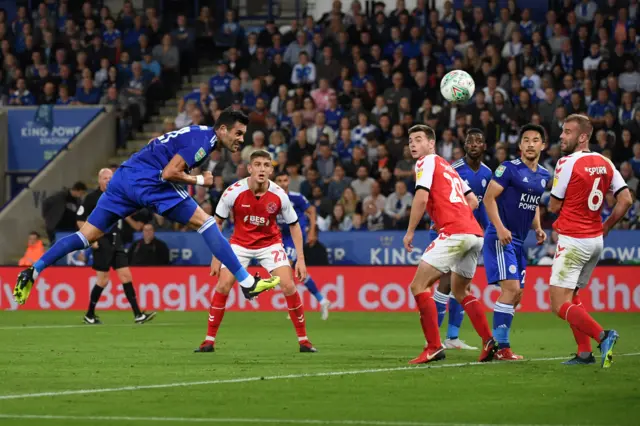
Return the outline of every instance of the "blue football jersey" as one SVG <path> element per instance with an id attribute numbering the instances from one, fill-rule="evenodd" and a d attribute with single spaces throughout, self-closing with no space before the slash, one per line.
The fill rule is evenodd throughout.
<path id="1" fill-rule="evenodd" d="M 213 94 L 218 95 L 224 94 L 230 87 L 231 80 L 235 78 L 233 74 L 228 73 L 224 75 L 217 74 L 210 78 L 209 82 L 209 86 Z"/>
<path id="2" fill-rule="evenodd" d="M 540 164 L 534 172 L 520 160 L 504 161 L 496 170 L 492 179 L 505 189 L 496 200 L 501 221 L 511 233 L 514 241 L 522 243 L 526 238 L 536 213 L 536 209 L 540 203 L 541 197 L 550 178 L 550 173 Z M 493 224 L 489 224 L 486 233 L 496 234 L 496 230 Z"/>
<path id="3" fill-rule="evenodd" d="M 463 158 L 452 164 L 460 176 L 469 186 L 478 199 L 479 203 L 479 207 L 474 212 L 474 216 L 482 228 L 486 230 L 489 224 L 489 221 L 484 204 L 482 202 L 486 189 L 492 177 L 492 172 L 490 168 L 483 163 L 481 163 L 479 170 L 476 172 L 467 164 L 464 158 Z"/>
<path id="4" fill-rule="evenodd" d="M 289 192 L 288 195 L 292 205 L 298 217 L 298 222 L 302 230 L 303 240 L 306 240 L 306 232 L 308 224 L 308 220 L 305 212 L 311 205 L 305 196 L 296 192 Z M 281 215 L 277 215 L 277 220 L 280 227 L 283 238 L 290 237 L 291 232 L 289 226 Z"/>
<path id="5" fill-rule="evenodd" d="M 177 153 L 184 159 L 187 164 L 189 170 L 202 164 L 216 146 L 217 138 L 213 128 L 205 126 L 192 125 L 178 130 L 167 133 L 152 140 L 143 148 L 122 164 L 123 166 L 132 168 L 145 169 L 162 170 Z"/>

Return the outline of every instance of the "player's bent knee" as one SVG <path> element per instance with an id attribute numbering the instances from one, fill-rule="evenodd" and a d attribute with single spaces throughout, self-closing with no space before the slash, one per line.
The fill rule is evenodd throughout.
<path id="1" fill-rule="evenodd" d="M 554 314 L 558 313 L 563 304 L 570 302 L 573 295 L 573 290 L 566 288 L 554 286 L 550 286 L 549 292 L 551 309 Z"/>
<path id="2" fill-rule="evenodd" d="M 500 300 L 504 303 L 514 304 L 518 302 L 522 292 L 518 281 L 512 280 L 507 280 L 500 283 L 501 293 Z"/>
<path id="3" fill-rule="evenodd" d="M 194 229 L 199 229 L 211 216 L 205 212 L 202 208 L 198 206 L 191 217 L 189 221 L 189 226 Z"/>
<path id="4" fill-rule="evenodd" d="M 270 272 L 272 276 L 278 276 L 280 279 L 280 287 L 285 295 L 289 296 L 295 293 L 297 290 L 293 277 L 292 269 L 287 266 L 282 266 L 275 269 Z"/>
<path id="5" fill-rule="evenodd" d="M 220 277 L 217 284 L 216 283 L 215 291 L 222 294 L 227 295 L 229 294 L 235 282 L 235 278 L 228 269 L 225 268 L 220 271 Z"/>
<path id="6" fill-rule="evenodd" d="M 96 241 L 101 238 L 105 233 L 98 228 L 87 221 L 84 223 L 79 232 L 85 237 L 90 244 Z"/>

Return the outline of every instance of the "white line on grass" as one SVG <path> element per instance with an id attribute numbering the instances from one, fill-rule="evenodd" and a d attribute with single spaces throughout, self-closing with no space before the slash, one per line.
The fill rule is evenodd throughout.
<path id="1" fill-rule="evenodd" d="M 28 330 L 51 329 L 81 328 L 93 328 L 87 324 L 80 324 L 66 325 L 60 324 L 62 325 L 38 325 L 16 326 L 4 326 L 0 327 L 0 330 Z M 94 327 L 102 328 L 105 327 L 109 328 L 114 327 L 136 327 L 141 325 L 137 324 L 131 323 L 133 324 L 101 324 Z M 160 326 L 171 326 L 182 325 L 185 323 L 153 323 L 153 327 Z"/>
<path id="2" fill-rule="evenodd" d="M 416 366 L 395 367 L 371 369 L 295 374 L 270 376 L 261 376 L 227 379 L 187 382 L 168 383 L 164 384 L 128 386 L 111 388 L 84 389 L 35 393 L 7 395 L 0 395 L 0 400 L 6 400 L 45 397 L 103 393 L 144 390 L 219 384 L 240 383 L 268 380 L 279 380 L 322 377 L 369 374 L 378 373 L 404 371 L 413 371 L 427 369 L 436 369 L 460 367 L 475 366 L 502 365 L 508 364 L 563 360 L 568 358 L 564 357 L 536 358 L 523 361 L 497 362 L 484 363 L 474 362 Z M 616 356 L 640 356 L 640 352 L 638 353 L 617 354 Z"/>
<path id="3" fill-rule="evenodd" d="M 436 423 L 401 421 L 352 420 L 349 420 L 280 419 L 236 418 L 215 418 L 149 417 L 109 416 L 82 416 L 60 415 L 41 415 L 19 414 L 0 414 L 0 419 L 12 419 L 23 420 L 27 419 L 50 420 L 104 421 L 115 422 L 133 421 L 148 422 L 165 422 L 188 423 L 247 423 L 270 424 L 303 424 L 336 425 L 389 426 L 503 426 L 505 425 L 483 424 L 455 423 Z M 509 424 L 512 426 L 553 426 L 551 425 L 541 425 Z M 564 426 L 562 425 L 552 425 L 555 426 Z"/>

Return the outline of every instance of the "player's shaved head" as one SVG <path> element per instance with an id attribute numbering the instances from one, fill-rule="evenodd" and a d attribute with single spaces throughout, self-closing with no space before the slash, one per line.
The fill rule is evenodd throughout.
<path id="1" fill-rule="evenodd" d="M 590 139 L 593 133 L 593 126 L 589 117 L 585 115 L 579 114 L 571 114 L 565 119 L 565 123 L 570 122 L 575 122 L 579 125 L 580 132 L 587 135 L 588 139 Z"/>
<path id="2" fill-rule="evenodd" d="M 562 126 L 563 130 L 560 136 L 561 141 L 560 145 L 562 153 L 566 155 L 571 154 L 579 150 L 584 150 L 588 149 L 589 141 L 591 138 L 593 131 L 593 126 L 589 117 L 579 114 L 570 114 L 565 120 Z"/>

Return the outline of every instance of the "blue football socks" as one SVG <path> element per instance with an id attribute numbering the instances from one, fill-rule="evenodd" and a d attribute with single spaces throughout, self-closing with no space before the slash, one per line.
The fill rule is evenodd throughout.
<path id="1" fill-rule="evenodd" d="M 493 332 L 495 340 L 497 341 L 500 349 L 508 348 L 510 347 L 509 338 L 509 334 L 515 311 L 515 309 L 513 305 L 497 302 L 494 307 L 493 328 L 494 328 Z"/>

